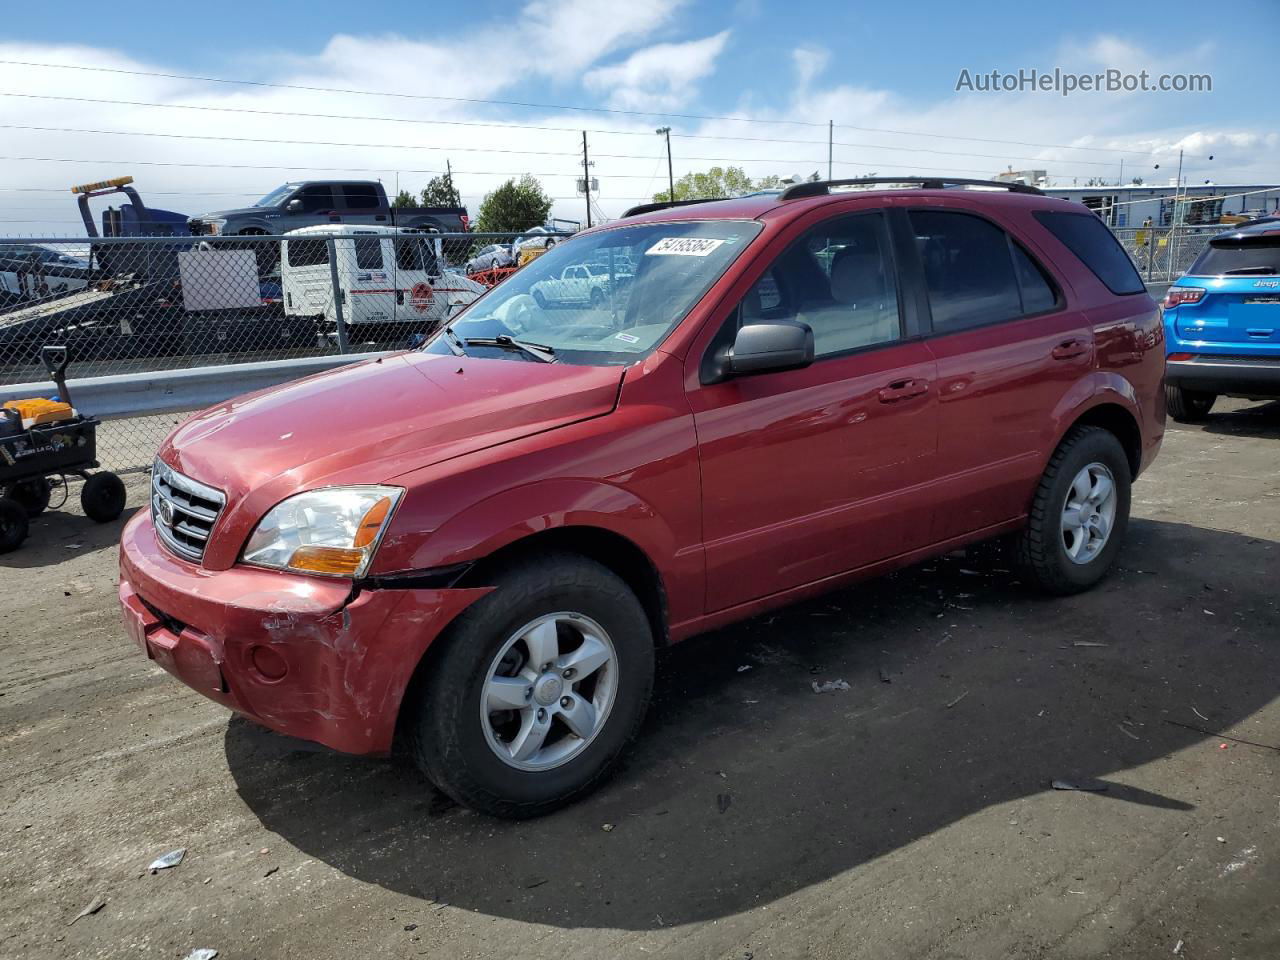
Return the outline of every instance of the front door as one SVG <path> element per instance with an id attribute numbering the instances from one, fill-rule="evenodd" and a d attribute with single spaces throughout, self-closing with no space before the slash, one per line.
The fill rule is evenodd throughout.
<path id="1" fill-rule="evenodd" d="M 922 341 L 906 338 L 893 253 L 884 214 L 876 212 L 841 216 L 813 226 L 767 266 L 708 349 L 724 349 L 740 326 L 761 319 L 793 319 L 811 326 L 815 336 L 816 361 L 804 369 L 740 376 L 696 388 L 691 394 L 701 460 L 708 613 L 854 569 L 923 546 L 929 534 L 930 505 L 924 490 L 932 476 L 937 438 L 937 398 L 934 361 Z"/>

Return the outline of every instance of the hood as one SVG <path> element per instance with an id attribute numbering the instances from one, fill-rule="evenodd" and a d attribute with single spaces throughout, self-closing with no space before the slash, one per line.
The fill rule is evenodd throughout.
<path id="1" fill-rule="evenodd" d="M 172 432 L 159 455 L 182 473 L 226 492 L 228 516 L 240 505 L 255 516 L 291 494 L 314 487 L 344 483 L 383 483 L 410 471 L 494 445 L 609 413 L 615 406 L 625 368 L 536 363 L 518 360 L 407 353 L 366 361 L 228 401 L 195 415 Z"/>
<path id="2" fill-rule="evenodd" d="M 201 221 L 222 220 L 245 217 L 260 217 L 267 213 L 279 213 L 278 207 L 249 207 L 210 212 L 192 216 L 191 220 Z"/>

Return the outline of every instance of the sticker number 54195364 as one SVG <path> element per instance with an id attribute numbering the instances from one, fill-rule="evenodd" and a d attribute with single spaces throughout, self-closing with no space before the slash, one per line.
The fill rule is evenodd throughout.
<path id="1" fill-rule="evenodd" d="M 722 239 L 689 237 L 667 237 L 660 240 L 646 251 L 646 255 L 672 255 L 704 257 L 710 254 L 726 241 Z"/>

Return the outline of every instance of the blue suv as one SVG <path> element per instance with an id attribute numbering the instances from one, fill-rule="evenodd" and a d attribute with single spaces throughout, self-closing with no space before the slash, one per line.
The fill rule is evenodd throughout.
<path id="1" fill-rule="evenodd" d="M 1219 394 L 1256 399 L 1280 398 L 1280 222 L 1256 222 L 1213 237 L 1187 273 L 1169 289 L 1163 304 L 1167 354 L 1166 387 L 1168 413 L 1178 422 L 1193 422 L 1204 419 Z"/>

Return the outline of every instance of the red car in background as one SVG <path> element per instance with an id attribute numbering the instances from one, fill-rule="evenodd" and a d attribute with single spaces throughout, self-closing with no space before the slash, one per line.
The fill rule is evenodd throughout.
<path id="1" fill-rule="evenodd" d="M 420 350 L 365 362 L 222 404 L 185 421 L 164 443 L 154 467 L 152 503 L 123 532 L 120 590 L 127 630 L 153 660 L 205 695 L 274 729 L 358 754 L 408 749 L 434 783 L 461 802 L 499 816 L 535 816 L 582 795 L 606 775 L 642 720 L 653 684 L 655 647 L 986 538 L 1008 536 L 1025 578 L 1056 594 L 1086 589 L 1106 574 L 1126 533 L 1131 483 L 1156 456 L 1164 431 L 1164 347 L 1159 313 L 1121 247 L 1091 212 L 1020 185 L 910 179 L 798 184 L 777 195 L 648 207 L 558 245 L 469 306 Z M 581 262 L 626 275 L 599 304 L 539 306 L 532 286 Z"/>

